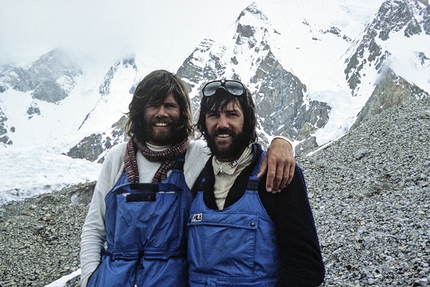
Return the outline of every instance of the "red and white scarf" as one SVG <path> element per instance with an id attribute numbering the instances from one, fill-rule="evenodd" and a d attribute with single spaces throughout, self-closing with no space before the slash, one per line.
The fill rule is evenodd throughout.
<path id="1" fill-rule="evenodd" d="M 179 156 L 185 152 L 188 146 L 188 141 L 189 140 L 185 139 L 181 142 L 166 149 L 162 151 L 154 151 L 149 149 L 146 145 L 141 143 L 135 137 L 131 137 L 127 144 L 126 153 L 124 159 L 126 173 L 128 178 L 129 182 L 139 182 L 139 175 L 137 163 L 136 158 L 136 149 L 142 153 L 146 159 L 152 162 L 161 162 L 161 165 L 153 177 L 152 182 L 160 182 L 167 178 L 167 171 L 172 168 L 178 156 Z"/>

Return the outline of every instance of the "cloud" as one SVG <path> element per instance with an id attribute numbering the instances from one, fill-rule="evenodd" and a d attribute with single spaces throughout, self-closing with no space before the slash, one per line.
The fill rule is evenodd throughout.
<path id="1" fill-rule="evenodd" d="M 251 4 L 254 0 L 159 0 L 155 1 L 127 0 L 64 0 L 1 0 L 0 17 L 0 66 L 10 61 L 17 64 L 26 64 L 55 48 L 65 48 L 88 65 L 102 63 L 108 68 L 119 59 L 130 54 L 140 55 L 148 69 L 163 68 L 175 71 L 204 38 L 217 38 L 231 24 L 236 20 L 242 10 Z M 297 10 L 297 17 L 303 17 L 302 13 L 310 13 L 309 8 L 315 6 L 315 0 L 255 0 L 266 8 L 276 10 L 275 16 L 270 20 L 289 22 L 285 17 L 291 9 Z M 353 11 L 367 12 L 369 8 L 377 8 L 379 4 L 369 4 L 375 2 L 380 2 L 384 0 L 364 0 L 364 5 L 355 4 Z M 343 3 L 345 7 L 353 4 L 354 0 L 334 0 L 328 3 L 320 0 L 316 2 L 323 7 L 329 4 Z"/>
<path id="2" fill-rule="evenodd" d="M 241 10 L 248 6 L 252 1 L 248 0 L 233 1 L 229 0 L 186 0 L 182 1 L 168 0 L 147 1 L 127 0 L 94 1 L 80 0 L 69 1 L 47 0 L 15 0 L 13 1 L 2 1 L 2 8 L 0 14 L 0 65 L 10 61 L 17 63 L 24 63 L 36 59 L 41 55 L 55 48 L 60 47 L 66 48 L 83 59 L 91 59 L 95 61 L 115 61 L 126 54 L 138 52 L 145 55 L 154 62 L 161 61 L 159 65 L 165 65 L 172 61 L 170 65 L 177 68 L 199 42 L 218 30 L 220 26 L 224 27 L 234 22 Z"/>

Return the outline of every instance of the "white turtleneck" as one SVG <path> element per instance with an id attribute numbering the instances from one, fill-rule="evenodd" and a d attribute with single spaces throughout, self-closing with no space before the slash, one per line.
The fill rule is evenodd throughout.
<path id="1" fill-rule="evenodd" d="M 243 152 L 240 157 L 236 160 L 232 162 L 222 162 L 213 156 L 212 161 L 215 176 L 214 193 L 217 205 L 220 211 L 224 208 L 225 201 L 230 189 L 233 185 L 236 179 L 241 172 L 251 163 L 252 159 L 252 149 L 249 145 Z"/>

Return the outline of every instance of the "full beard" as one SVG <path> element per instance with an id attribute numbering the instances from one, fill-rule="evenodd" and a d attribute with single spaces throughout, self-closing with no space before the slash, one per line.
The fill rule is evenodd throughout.
<path id="1" fill-rule="evenodd" d="M 175 125 L 170 125 L 168 129 L 162 130 L 157 130 L 151 125 L 146 127 L 148 141 L 150 141 L 156 144 L 156 145 L 163 146 L 171 145 L 177 143 L 179 136 L 180 133 L 177 126 Z"/>
<path id="2" fill-rule="evenodd" d="M 211 151 L 212 155 L 219 159 L 223 159 L 238 158 L 242 152 L 249 143 L 249 140 L 242 132 L 238 134 L 227 131 L 231 135 L 232 139 L 231 144 L 227 147 L 221 148 L 216 144 L 215 140 L 215 136 L 207 134 L 206 137 L 207 144 Z M 225 131 L 217 131 L 217 134 L 225 133 Z"/>

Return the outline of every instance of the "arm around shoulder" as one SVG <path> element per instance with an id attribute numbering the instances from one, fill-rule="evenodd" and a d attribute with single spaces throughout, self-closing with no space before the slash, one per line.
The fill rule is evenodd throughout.
<path id="1" fill-rule="evenodd" d="M 290 183 L 294 175 L 295 166 L 294 151 L 292 143 L 287 139 L 283 137 L 275 137 L 272 141 L 263 160 L 258 176 L 260 179 L 266 175 L 266 190 L 273 193 L 279 192 Z"/>
<path id="2" fill-rule="evenodd" d="M 81 266 L 81 281 L 82 287 L 85 287 L 90 276 L 98 266 L 100 261 L 100 256 L 105 240 L 105 226 L 104 222 L 105 212 L 105 204 L 104 200 L 107 193 L 111 190 L 123 168 L 122 160 L 124 155 L 122 146 L 118 146 L 113 148 L 109 153 L 104 162 L 97 182 L 86 218 L 82 229 L 81 240 L 80 260 Z"/>

